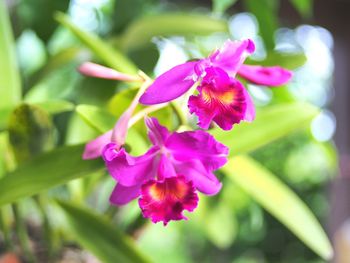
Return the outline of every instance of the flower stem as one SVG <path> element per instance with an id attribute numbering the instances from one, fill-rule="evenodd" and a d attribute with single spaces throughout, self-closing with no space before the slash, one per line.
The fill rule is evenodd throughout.
<path id="1" fill-rule="evenodd" d="M 148 107 L 142 110 L 137 113 L 130 119 L 129 124 L 129 128 L 131 127 L 140 120 L 144 118 L 147 115 L 151 113 L 161 109 L 170 104 L 166 103 L 162 103 L 164 104 L 159 104 L 151 106 Z"/>
<path id="2" fill-rule="evenodd" d="M 142 95 L 152 82 L 152 81 L 145 73 L 141 72 L 138 74 L 143 77 L 145 80 L 139 89 L 136 95 L 129 106 L 120 117 L 113 129 L 111 140 L 120 146 L 124 144 L 126 139 L 129 121 L 139 102 L 139 100 Z"/>
<path id="3" fill-rule="evenodd" d="M 5 217 L 6 217 L 6 212 L 4 207 L 2 207 L 0 211 L 0 229 L 3 234 L 5 246 L 6 250 L 11 250 L 13 249 L 13 245 L 10 234 L 10 230 L 9 226 L 8 226 L 6 221 L 7 221 Z"/>
<path id="4" fill-rule="evenodd" d="M 45 206 L 46 208 L 45 202 L 42 196 L 38 195 L 37 195 L 33 198 L 38 208 L 42 218 L 43 222 L 43 238 L 45 243 L 48 259 L 52 259 L 55 252 L 54 249 L 56 242 L 56 238 L 53 231 L 52 230 L 49 218 L 46 212 Z"/>
<path id="5" fill-rule="evenodd" d="M 180 107 L 176 102 L 171 102 L 170 104 L 174 111 L 177 116 L 180 123 L 180 125 L 187 125 L 187 118 L 186 116 Z"/>
<path id="6" fill-rule="evenodd" d="M 20 244 L 23 250 L 24 255 L 28 262 L 33 263 L 37 262 L 37 261 L 33 252 L 31 249 L 30 245 L 30 241 L 26 227 L 26 223 L 23 219 L 18 203 L 12 204 L 12 208 L 15 219 L 16 225 L 15 223 L 16 233 L 17 233 Z"/>

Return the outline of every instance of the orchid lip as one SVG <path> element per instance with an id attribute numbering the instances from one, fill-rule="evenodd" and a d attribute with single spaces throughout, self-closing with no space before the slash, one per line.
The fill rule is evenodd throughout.
<path id="1" fill-rule="evenodd" d="M 185 210 L 192 212 L 198 205 L 198 196 L 193 185 L 192 181 L 187 181 L 183 175 L 178 175 L 173 177 L 165 178 L 162 181 L 150 180 L 141 186 L 141 196 L 139 200 L 139 204 L 144 217 L 149 218 L 155 223 L 162 221 L 165 227 L 170 220 L 177 220 L 188 219 L 181 213 Z"/>

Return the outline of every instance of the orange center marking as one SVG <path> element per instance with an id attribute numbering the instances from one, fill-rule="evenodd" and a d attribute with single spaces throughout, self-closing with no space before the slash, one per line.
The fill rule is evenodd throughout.
<path id="1" fill-rule="evenodd" d="M 149 190 L 150 194 L 154 200 L 159 201 L 163 199 L 164 197 L 163 189 L 161 189 L 155 184 L 151 186 L 150 186 Z"/>
<path id="2" fill-rule="evenodd" d="M 183 199 L 185 197 L 188 190 L 188 185 L 182 182 L 179 182 L 176 186 L 172 194 L 178 198 L 179 199 Z"/>
<path id="3" fill-rule="evenodd" d="M 174 185 L 169 185 L 166 183 L 163 185 L 159 185 L 155 184 L 149 187 L 149 193 L 151 196 L 155 201 L 159 201 L 163 200 L 168 197 L 170 197 L 178 199 L 183 199 L 186 195 L 188 190 L 188 186 L 186 183 L 182 182 L 178 182 Z"/>
<path id="4" fill-rule="evenodd" d="M 203 89 L 202 92 L 202 97 L 205 102 L 208 103 L 213 102 L 211 101 L 216 100 L 222 103 L 223 104 L 227 105 L 232 103 L 235 97 L 235 94 L 233 90 L 222 92 L 211 92 L 213 91 Z"/>
<path id="5" fill-rule="evenodd" d="M 217 95 L 218 100 L 219 100 L 224 104 L 228 104 L 232 103 L 232 100 L 233 102 L 235 95 L 234 97 L 234 92 L 232 91 L 226 91 L 228 92 L 220 93 Z"/>

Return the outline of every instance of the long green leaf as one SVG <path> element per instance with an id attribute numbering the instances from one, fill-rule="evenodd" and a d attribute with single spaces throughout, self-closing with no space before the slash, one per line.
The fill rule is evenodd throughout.
<path id="1" fill-rule="evenodd" d="M 230 179 L 231 179 L 249 194 L 269 212 L 288 228 L 308 246 L 315 252 L 323 258 L 327 260 L 331 259 L 333 254 L 333 250 L 327 237 L 319 223 L 315 217 L 309 209 L 297 195 L 292 191 L 275 176 L 261 165 L 250 158 L 245 156 L 231 158 L 228 163 L 223 169 Z"/>
<path id="2" fill-rule="evenodd" d="M 1 103 L 0 107 L 3 108 L 12 107 L 17 104 L 20 100 L 21 96 L 21 88 L 20 77 L 17 64 L 15 52 L 15 47 L 12 33 L 10 23 L 9 17 L 6 6 L 5 1 L 0 1 L 0 73 L 0 93 Z"/>
<path id="3" fill-rule="evenodd" d="M 29 78 L 27 86 L 32 87 L 55 71 L 62 67 L 64 67 L 68 64 L 69 64 L 73 61 L 77 60 L 81 61 L 79 57 L 80 53 L 84 52 L 84 48 L 73 46 L 75 47 L 72 47 L 66 48 L 49 58 L 47 62 L 36 72 L 32 74 Z"/>
<path id="4" fill-rule="evenodd" d="M 258 20 L 260 33 L 264 41 L 265 45 L 268 50 L 273 50 L 275 45 L 274 40 L 274 34 L 276 29 L 278 28 L 277 13 L 279 1 L 275 0 L 258 0 L 260 1 L 252 0 L 244 0 L 248 11 L 254 14 Z"/>
<path id="5" fill-rule="evenodd" d="M 305 18 L 310 18 L 312 14 L 313 2 L 313 0 L 290 0 L 291 3 L 300 14 Z"/>
<path id="6" fill-rule="evenodd" d="M 5 108 L 0 108 L 0 131 L 1 131 L 5 130 L 8 124 L 10 114 L 11 114 L 13 107 L 7 107 Z"/>
<path id="7" fill-rule="evenodd" d="M 58 203 L 63 210 L 67 219 L 69 232 L 77 242 L 90 251 L 104 263 L 113 263 L 118 262 L 129 263 L 150 262 L 135 246 L 131 240 L 120 232 L 116 226 L 112 224 L 104 218 L 90 210 L 74 205 L 70 202 L 57 201 Z"/>
<path id="8" fill-rule="evenodd" d="M 86 123 L 97 131 L 101 133 L 103 133 L 113 128 L 113 127 L 117 120 L 117 118 L 108 112 L 101 109 L 95 106 L 89 105 L 79 105 L 76 107 L 76 111 L 78 114 Z"/>
<path id="9" fill-rule="evenodd" d="M 7 151 L 9 150 L 7 149 L 8 143 L 8 134 L 5 132 L 0 132 L 0 179 L 5 174 L 7 169 L 6 164 L 7 160 L 6 159 Z"/>
<path id="10" fill-rule="evenodd" d="M 62 13 L 57 13 L 55 17 L 57 21 L 58 21 L 69 30 L 83 43 L 98 57 L 111 67 L 115 68 L 115 69 L 123 72 L 132 74 L 137 73 L 138 69 L 131 61 L 120 52 L 114 48 L 113 48 L 103 41 L 97 36 L 91 33 L 85 32 L 80 29 L 72 23 L 66 15 Z"/>
<path id="11" fill-rule="evenodd" d="M 74 108 L 74 104 L 68 101 L 62 100 L 50 100 L 46 101 L 37 103 L 32 103 L 35 105 L 45 110 L 50 114 L 57 114 L 69 111 L 72 111 Z"/>
<path id="12" fill-rule="evenodd" d="M 218 32 L 228 32 L 228 28 L 227 23 L 223 20 L 212 18 L 206 15 L 184 14 L 170 14 L 165 14 L 147 17 L 140 19 L 136 21 L 128 27 L 121 39 L 122 43 L 122 48 L 125 50 L 130 50 L 139 48 L 150 43 L 151 39 L 156 36 L 164 36 L 179 35 L 183 36 L 203 35 L 207 35 Z"/>
<path id="13" fill-rule="evenodd" d="M 211 133 L 220 141 L 230 147 L 230 156 L 250 152 L 259 148 L 273 141 L 300 129 L 308 126 L 313 118 L 319 113 L 319 110 L 313 106 L 303 103 L 291 103 L 289 104 L 280 104 L 273 106 L 271 106 L 257 112 L 256 120 L 251 123 L 242 123 L 234 127 L 232 131 L 226 132 L 219 129 L 214 129 Z"/>
<path id="14" fill-rule="evenodd" d="M 215 12 L 221 14 L 225 12 L 226 10 L 237 2 L 237 0 L 212 0 L 213 10 Z"/>
<path id="15" fill-rule="evenodd" d="M 108 103 L 108 109 L 113 115 L 117 116 L 121 116 L 122 113 L 127 109 L 134 98 L 135 97 L 138 90 L 137 88 L 129 88 L 121 91 L 117 93 L 112 97 L 110 99 Z M 136 113 L 139 109 L 141 109 L 145 107 L 139 104 L 135 110 Z"/>
<path id="16" fill-rule="evenodd" d="M 0 206 L 16 201 L 21 198 L 34 195 L 40 192 L 67 182 L 72 180 L 94 172 L 104 167 L 101 160 L 82 160 L 81 156 L 85 145 L 77 145 L 59 148 L 51 152 L 39 156 L 29 162 L 25 163 L 17 168 L 16 170 L 8 174 L 0 180 Z"/>
<path id="17" fill-rule="evenodd" d="M 248 58 L 247 61 L 246 59 L 247 64 L 259 65 L 268 66 L 275 66 L 277 65 L 288 69 L 293 70 L 302 66 L 306 63 L 307 59 L 305 55 L 302 53 L 291 54 L 287 53 L 271 52 L 269 52 L 264 60 L 260 61 L 255 61 Z"/>

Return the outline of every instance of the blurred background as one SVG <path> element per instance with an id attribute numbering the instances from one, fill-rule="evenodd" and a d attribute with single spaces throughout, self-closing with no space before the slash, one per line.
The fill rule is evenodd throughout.
<path id="1" fill-rule="evenodd" d="M 350 57 L 350 2 L 345 0 L 238 0 L 211 1 L 197 0 L 3 0 L 9 11 L 25 102 L 37 104 L 54 99 L 68 100 L 77 104 L 88 104 L 105 108 L 115 115 L 120 114 L 118 101 L 110 100 L 117 90 L 123 90 L 126 85 L 110 81 L 81 77 L 75 68 L 84 61 L 91 60 L 101 62 L 58 17 L 61 24 L 53 18 L 57 11 L 67 13 L 73 23 L 82 30 L 99 35 L 104 41 L 121 50 L 141 69 L 151 76 L 156 76 L 177 64 L 208 55 L 210 51 L 221 46 L 226 39 L 252 38 L 258 48 L 250 59 L 252 63 L 276 64 L 294 70 L 294 77 L 289 85 L 281 88 L 269 89 L 251 84 L 247 85 L 257 107 L 262 108 L 283 103 L 300 101 L 309 103 L 321 108 L 321 112 L 308 127 L 253 151 L 250 155 L 289 186 L 304 201 L 324 227 L 335 247 L 337 257 L 333 262 L 350 263 L 350 123 L 348 119 L 350 111 L 349 69 Z M 201 200 L 202 205 L 187 223 L 171 223 L 165 228 L 160 224 L 150 224 L 139 218 L 137 204 L 133 203 L 117 211 L 111 209 L 106 201 L 113 184 L 104 173 L 99 171 L 88 180 L 73 181 L 64 187 L 54 188 L 48 195 L 83 200 L 96 210 L 113 218 L 120 229 L 137 239 L 138 246 L 155 262 L 177 263 L 212 262 L 255 263 L 317 263 L 326 262 L 308 248 L 295 236 L 236 185 L 228 180 L 220 196 Z M 34 247 L 39 262 L 100 262 L 68 238 L 60 240 L 58 233 L 50 249 L 41 236 L 47 219 L 37 207 L 35 201 L 26 201 L 22 208 L 29 234 L 29 241 Z M 67 112 L 54 116 L 53 122 L 40 122 L 48 130 L 45 151 L 57 145 L 82 143 L 98 134 L 75 114 Z M 15 241 L 10 250 L 4 231 L 0 238 L 0 251 L 4 256 L 0 262 L 26 262 L 17 243 L 21 239 L 14 236 Z M 16 227 L 8 216 L 9 234 Z M 7 252 L 17 250 L 17 259 L 13 255 Z M 50 208 L 51 216 L 56 217 L 54 208 Z"/>

